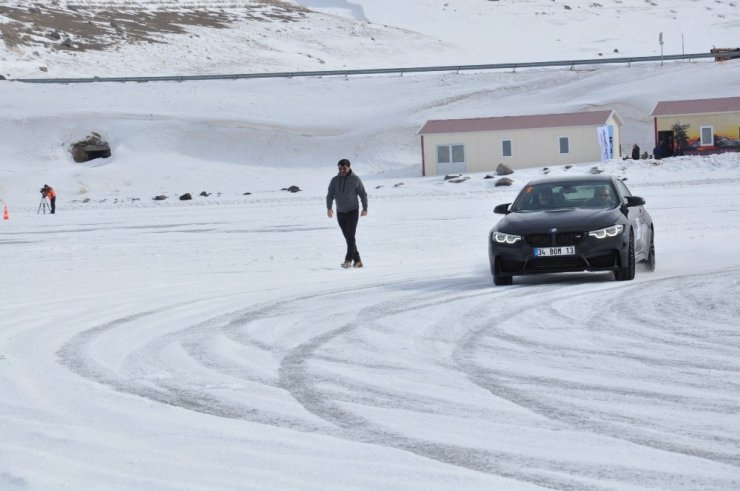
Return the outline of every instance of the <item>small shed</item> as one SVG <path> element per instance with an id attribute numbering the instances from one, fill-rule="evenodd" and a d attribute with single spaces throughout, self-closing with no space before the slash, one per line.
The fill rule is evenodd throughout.
<path id="1" fill-rule="evenodd" d="M 431 175 L 466 172 L 486 172 L 495 170 L 501 163 L 513 169 L 569 164 L 607 160 L 620 155 L 620 130 L 623 123 L 615 111 L 611 110 L 555 114 L 494 117 L 465 119 L 429 120 L 416 133 L 421 136 L 422 156 L 422 175 Z"/>
<path id="2" fill-rule="evenodd" d="M 665 101 L 659 101 L 652 113 L 654 123 L 655 153 L 661 156 L 709 154 L 740 151 L 740 97 Z"/>

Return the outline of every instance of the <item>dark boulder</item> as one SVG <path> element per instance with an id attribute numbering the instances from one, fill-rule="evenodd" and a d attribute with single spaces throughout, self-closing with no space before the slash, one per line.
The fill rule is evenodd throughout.
<path id="1" fill-rule="evenodd" d="M 99 158 L 109 158 L 111 155 L 109 144 L 97 133 L 93 132 L 84 140 L 73 143 L 70 147 L 70 151 L 75 162 L 81 163 L 84 162 Z"/>
<path id="2" fill-rule="evenodd" d="M 502 163 L 501 163 L 497 166 L 496 173 L 497 175 L 502 176 L 509 175 L 513 173 L 514 171 L 509 167 Z"/>

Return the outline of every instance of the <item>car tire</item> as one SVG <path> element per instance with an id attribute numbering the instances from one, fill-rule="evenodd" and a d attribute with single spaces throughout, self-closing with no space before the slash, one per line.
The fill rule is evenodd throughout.
<path id="1" fill-rule="evenodd" d="M 651 231 L 651 240 L 648 252 L 648 256 L 646 262 L 646 269 L 651 272 L 655 271 L 656 263 L 655 252 L 654 241 L 654 237 Z"/>
<path id="2" fill-rule="evenodd" d="M 619 268 L 614 272 L 614 278 L 618 281 L 626 281 L 633 280 L 635 275 L 635 257 L 634 236 L 631 230 L 628 244 L 627 265 Z"/>

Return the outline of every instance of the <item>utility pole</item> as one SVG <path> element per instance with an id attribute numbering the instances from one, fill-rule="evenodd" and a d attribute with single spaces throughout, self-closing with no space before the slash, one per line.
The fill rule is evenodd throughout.
<path id="1" fill-rule="evenodd" d="M 661 66 L 663 66 L 663 34 L 661 31 L 659 34 L 658 42 L 659 41 L 661 53 Z"/>

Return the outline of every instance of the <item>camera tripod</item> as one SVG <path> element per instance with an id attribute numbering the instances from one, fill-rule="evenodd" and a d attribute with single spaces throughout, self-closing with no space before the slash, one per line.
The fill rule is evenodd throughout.
<path id="1" fill-rule="evenodd" d="M 37 212 L 37 214 L 40 214 L 43 210 L 43 214 L 47 214 L 47 209 L 49 209 L 49 205 L 45 196 L 43 196 L 39 205 Z"/>

